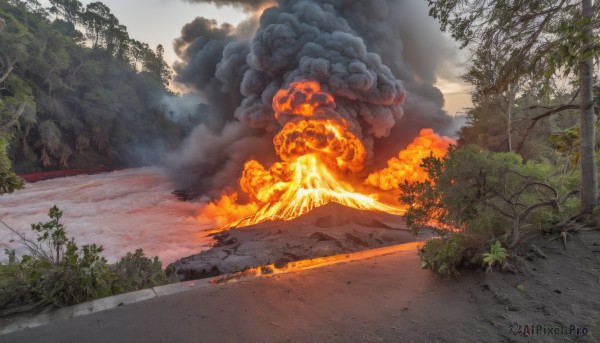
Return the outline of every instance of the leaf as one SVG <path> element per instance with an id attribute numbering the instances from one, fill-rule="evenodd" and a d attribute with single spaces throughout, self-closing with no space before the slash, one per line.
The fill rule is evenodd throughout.
<path id="1" fill-rule="evenodd" d="M 586 50 L 579 58 L 579 61 L 582 62 L 592 58 L 594 55 L 594 50 L 588 49 L 590 50 Z"/>

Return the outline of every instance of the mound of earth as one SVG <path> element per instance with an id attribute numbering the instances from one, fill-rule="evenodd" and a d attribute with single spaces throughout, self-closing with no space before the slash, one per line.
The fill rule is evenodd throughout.
<path id="1" fill-rule="evenodd" d="M 432 232 L 423 232 L 417 237 L 407 228 L 401 217 L 386 213 L 354 209 L 335 203 L 329 203 L 290 221 L 272 221 L 241 228 L 233 228 L 213 235 L 215 242 L 212 248 L 201 253 L 180 259 L 169 266 L 183 280 L 191 280 L 236 272 L 255 267 L 273 264 L 280 268 L 293 261 L 354 252 L 422 240 L 431 236 Z"/>

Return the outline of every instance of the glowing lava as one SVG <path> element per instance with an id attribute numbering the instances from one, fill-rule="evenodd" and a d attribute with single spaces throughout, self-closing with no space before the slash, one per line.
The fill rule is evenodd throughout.
<path id="1" fill-rule="evenodd" d="M 291 262 L 280 268 L 274 264 L 253 268 L 237 273 L 232 274 L 210 281 L 212 284 L 225 284 L 232 281 L 237 281 L 242 278 L 246 277 L 272 275 L 299 272 L 305 270 L 319 268 L 337 264 L 363 260 L 375 257 L 384 256 L 401 252 L 409 251 L 418 249 L 424 242 L 412 242 L 403 244 L 373 249 L 345 254 L 340 254 L 336 255 L 296 261 Z"/>
<path id="2" fill-rule="evenodd" d="M 290 220 L 330 202 L 335 202 L 351 208 L 401 214 L 405 211 L 399 203 L 387 204 L 378 198 L 385 191 L 396 189 L 405 179 L 411 181 L 423 181 L 426 175 L 419 166 L 423 157 L 428 157 L 432 150 L 435 156 L 443 156 L 452 140 L 446 137 L 440 137 L 428 129 L 421 131 L 421 135 L 397 158 L 390 160 L 388 168 L 370 175 L 364 182 L 358 180 L 356 188 L 350 180 L 357 180 L 356 174 L 364 170 L 367 151 L 360 135 L 360 128 L 351 127 L 347 120 L 335 111 L 336 105 L 332 96 L 322 91 L 319 82 L 309 80 L 294 82 L 286 89 L 281 89 L 273 99 L 274 116 L 283 127 L 273 140 L 275 150 L 282 161 L 274 164 L 269 169 L 253 159 L 245 164 L 240 183 L 241 189 L 248 195 L 250 202 L 244 205 L 237 204 L 237 194 L 224 195 L 221 199 L 206 206 L 201 215 L 216 218 L 218 224 L 231 223 L 228 227 L 242 227 L 270 220 Z M 365 193 L 366 186 L 372 186 L 370 194 Z"/>
<path id="3" fill-rule="evenodd" d="M 273 108 L 276 118 L 286 122 L 283 128 L 274 139 L 275 150 L 283 161 L 275 164 L 268 170 L 257 161 L 250 161 L 246 163 L 240 183 L 242 190 L 248 194 L 251 200 L 264 205 L 253 215 L 242 219 L 231 226 L 246 226 L 269 220 L 290 220 L 330 202 L 336 202 L 349 207 L 395 213 L 402 213 L 401 209 L 379 202 L 376 195 L 366 195 L 358 192 L 348 183 L 343 181 L 345 172 L 360 172 L 365 166 L 366 150 L 361 140 L 350 129 L 347 122 L 334 112 L 335 103 L 331 95 L 322 92 L 319 83 L 312 81 L 293 82 L 289 89 L 282 89 L 275 95 Z"/>
<path id="4" fill-rule="evenodd" d="M 289 173 L 290 179 L 263 185 L 254 195 L 265 200 L 270 199 L 256 214 L 242 219 L 231 225 L 240 227 L 254 224 L 269 220 L 290 220 L 321 206 L 331 202 L 335 202 L 353 208 L 386 212 L 399 214 L 404 213 L 402 209 L 379 202 L 376 195 L 366 195 L 356 192 L 351 185 L 339 180 L 316 155 L 310 154 L 299 157 L 292 163 L 278 163 L 267 172 L 257 161 L 247 162 L 242 181 L 242 187 L 246 192 L 252 189 L 244 187 L 244 181 L 273 180 L 273 174 L 279 174 L 281 168 L 285 170 L 284 175 Z M 252 178 L 248 180 L 244 177 L 248 174 L 257 175 L 269 175 L 264 178 Z M 259 173 L 248 169 L 259 168 Z"/>

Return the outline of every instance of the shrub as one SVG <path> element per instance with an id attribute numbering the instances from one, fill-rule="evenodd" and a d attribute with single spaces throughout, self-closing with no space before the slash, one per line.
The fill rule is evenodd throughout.
<path id="1" fill-rule="evenodd" d="M 431 156 L 423 160 L 422 165 L 429 177 L 428 181 L 412 183 L 406 182 L 400 187 L 400 201 L 408 206 L 405 218 L 409 227 L 418 230 L 424 227 L 433 227 L 442 234 L 442 238 L 425 244 L 424 249 L 420 254 L 424 267 L 445 274 L 455 274 L 455 268 L 467 250 L 484 250 L 495 241 L 510 242 L 510 246 L 516 245 L 524 233 L 528 233 L 533 229 L 546 229 L 577 212 L 578 207 L 576 175 L 548 163 L 524 162 L 519 155 L 512 153 L 494 153 L 475 146 L 467 146 L 462 148 L 451 147 L 446 157 L 438 158 Z M 477 262 L 483 263 L 482 259 L 478 257 Z"/>
<path id="2" fill-rule="evenodd" d="M 505 234 L 504 239 L 512 237 L 512 245 L 517 244 L 523 227 L 546 227 L 551 226 L 560 219 L 576 213 L 577 209 L 577 186 L 567 178 L 567 182 L 559 182 L 562 177 L 562 170 L 546 163 L 524 162 L 519 155 L 512 153 L 497 153 L 486 151 L 474 146 L 469 146 L 459 149 L 454 147 L 449 150 L 448 155 L 442 158 L 429 157 L 423 160 L 422 165 L 429 174 L 430 180 L 424 182 L 406 183 L 401 186 L 400 201 L 409 205 L 406 215 L 408 225 L 417 229 L 432 223 L 445 223 L 453 227 L 494 236 Z M 500 227 L 501 231 L 493 232 Z"/>
<path id="3" fill-rule="evenodd" d="M 452 235 L 451 236 L 428 240 L 419 250 L 418 253 L 422 261 L 421 267 L 425 269 L 429 269 L 446 276 L 458 276 L 458 267 L 463 263 L 463 240 L 461 235 Z"/>
<path id="4" fill-rule="evenodd" d="M 50 221 L 31 225 L 37 235 L 37 242 L 30 240 L 19 234 L 23 243 L 29 248 L 31 254 L 23 256 L 20 261 L 16 257 L 14 251 L 7 251 L 8 262 L 0 265 L 0 316 L 47 306 L 63 307 L 103 297 L 160 285 L 177 281 L 166 276 L 157 257 L 149 260 L 140 248 L 134 253 L 129 253 L 114 264 L 108 264 L 105 258 L 100 255 L 104 248 L 95 244 L 78 247 L 73 238 L 67 239 L 65 228 L 60 222 L 63 213 L 55 206 L 49 210 Z"/>
<path id="5" fill-rule="evenodd" d="M 112 286 L 112 292 L 115 294 L 133 291 L 146 288 L 153 287 L 178 281 L 173 276 L 168 277 L 162 268 L 162 265 L 157 256 L 152 259 L 146 257 L 142 249 L 138 249 L 133 253 L 128 253 L 117 262 L 111 269 L 115 276 Z"/>

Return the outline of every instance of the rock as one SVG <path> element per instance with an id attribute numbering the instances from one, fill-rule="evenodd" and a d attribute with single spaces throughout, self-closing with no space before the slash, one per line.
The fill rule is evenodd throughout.
<path id="1" fill-rule="evenodd" d="M 287 266 L 288 263 L 291 262 L 288 258 L 284 257 L 276 261 L 275 260 L 274 266 L 275 268 L 280 269 L 281 269 Z"/>
<path id="2" fill-rule="evenodd" d="M 362 239 L 351 233 L 346 233 L 345 236 L 349 241 L 359 245 L 361 245 L 365 247 L 369 247 L 369 243 L 366 240 Z"/>
<path id="3" fill-rule="evenodd" d="M 358 251 L 414 241 L 423 239 L 415 236 L 402 222 L 400 217 L 385 213 L 357 210 L 334 203 L 325 205 L 291 221 L 267 222 L 242 228 L 233 228 L 213 235 L 215 242 L 211 249 L 179 260 L 168 266 L 169 271 L 174 272 L 185 280 L 190 280 L 237 272 L 250 268 L 265 266 L 274 263 L 275 268 L 284 268 L 289 262 Z M 383 223 L 396 223 L 395 228 Z M 428 232 L 424 231 L 425 235 L 432 235 Z"/>
<path id="4" fill-rule="evenodd" d="M 309 237 L 315 239 L 316 239 L 319 241 L 337 241 L 337 239 L 329 235 L 325 234 L 321 232 L 315 232 Z"/>

